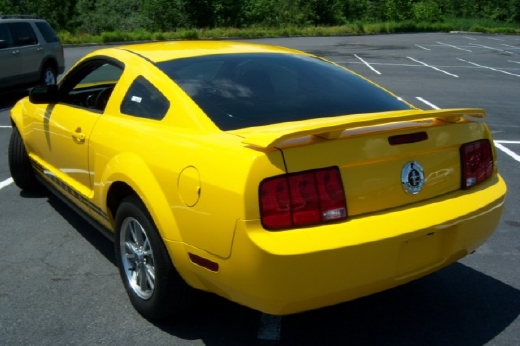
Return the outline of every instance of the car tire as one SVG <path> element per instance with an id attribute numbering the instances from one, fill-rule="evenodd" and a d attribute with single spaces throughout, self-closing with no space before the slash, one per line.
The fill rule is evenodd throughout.
<path id="1" fill-rule="evenodd" d="M 11 176 L 16 185 L 23 190 L 30 191 L 38 190 L 40 186 L 36 178 L 34 170 L 31 163 L 19 131 L 16 127 L 13 127 L 12 133 L 10 139 L 8 151 L 8 160 Z"/>
<path id="2" fill-rule="evenodd" d="M 55 69 L 50 65 L 45 65 L 42 71 L 40 79 L 40 84 L 43 85 L 52 85 L 56 84 L 57 80 L 57 74 Z"/>
<path id="3" fill-rule="evenodd" d="M 141 200 L 133 195 L 124 199 L 117 210 L 115 221 L 115 244 L 116 260 L 124 286 L 132 304 L 139 313 L 148 319 L 157 320 L 175 316 L 187 310 L 193 298 L 194 289 L 188 286 L 176 270 L 156 227 L 150 215 Z"/>

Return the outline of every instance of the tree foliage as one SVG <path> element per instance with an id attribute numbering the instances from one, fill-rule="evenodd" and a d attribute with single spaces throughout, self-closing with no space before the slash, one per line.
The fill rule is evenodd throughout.
<path id="1" fill-rule="evenodd" d="M 187 29 L 225 27 L 237 28 L 254 27 L 315 26 L 329 26 L 349 23 L 412 20 L 426 22 L 441 22 L 445 19 L 456 18 L 486 18 L 498 21 L 513 23 L 520 23 L 520 0 L 38 0 L 0 0 L 0 14 L 32 14 L 46 19 L 58 30 L 78 33 L 99 34 L 106 31 L 133 31 L 144 30 L 162 32 L 174 31 L 182 28 Z"/>

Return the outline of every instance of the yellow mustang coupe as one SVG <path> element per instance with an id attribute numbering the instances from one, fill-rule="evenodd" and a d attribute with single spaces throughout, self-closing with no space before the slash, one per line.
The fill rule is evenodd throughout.
<path id="1" fill-rule="evenodd" d="M 12 132 L 9 148 L 9 167 L 16 185 L 27 191 L 46 185 L 102 231 L 113 236 L 118 267 L 131 302 L 140 313 L 150 319 L 164 318 L 187 309 L 197 289 L 212 292 L 244 305 L 271 314 L 288 314 L 340 303 L 406 283 L 451 264 L 479 247 L 498 226 L 507 188 L 497 171 L 495 148 L 481 109 L 420 110 L 345 68 L 315 56 L 286 48 L 235 42 L 199 41 L 142 44 L 101 49 L 84 57 L 55 85 L 36 87 L 11 110 Z"/>

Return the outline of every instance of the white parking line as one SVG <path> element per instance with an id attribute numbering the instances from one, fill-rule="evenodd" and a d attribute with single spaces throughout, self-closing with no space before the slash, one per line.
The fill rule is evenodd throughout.
<path id="1" fill-rule="evenodd" d="M 499 72 L 510 75 L 520 77 L 520 75 L 511 73 L 506 71 L 501 70 L 494 68 L 482 65 L 477 64 L 472 62 L 461 59 L 462 58 L 456 58 L 460 61 L 468 63 L 482 68 L 489 69 L 494 71 Z"/>
<path id="2" fill-rule="evenodd" d="M 520 141 L 495 140 L 494 141 L 495 147 L 499 149 L 517 161 L 520 162 L 520 155 L 517 154 L 501 144 L 520 144 Z M 420 97 L 416 97 L 418 100 L 426 104 L 432 108 L 435 109 L 440 109 L 439 107 L 435 105 Z"/>
<path id="3" fill-rule="evenodd" d="M 515 49 L 520 49 L 520 48 L 513 46 L 505 44 L 500 44 L 503 46 L 504 46 Z"/>
<path id="4" fill-rule="evenodd" d="M 501 52 L 508 53 L 512 54 L 512 52 L 506 51 L 499 48 L 495 48 L 491 47 L 478 44 L 470 43 L 468 44 L 472 45 L 488 49 L 493 50 L 499 51 Z"/>
<path id="5" fill-rule="evenodd" d="M 471 52 L 473 51 L 465 49 L 452 45 L 447 44 L 440 42 L 436 42 L 441 45 L 450 47 L 456 49 L 469 52 Z"/>
<path id="6" fill-rule="evenodd" d="M 417 44 L 415 44 L 416 46 L 424 50 L 427 50 L 429 51 L 432 50 L 421 46 Z"/>
<path id="7" fill-rule="evenodd" d="M 446 74 L 452 76 L 456 78 L 460 78 L 456 75 L 448 72 L 435 67 L 422 62 L 418 60 L 414 59 L 410 57 L 406 57 L 409 59 L 416 62 L 421 64 L 425 66 L 435 70 Z"/>
<path id="8" fill-rule="evenodd" d="M 0 183 L 0 189 L 1 189 L 13 183 L 13 179 L 12 178 L 8 178 L 8 179 L 1 182 Z"/>
<path id="9" fill-rule="evenodd" d="M 494 142 L 496 147 L 511 157 L 515 160 L 519 162 L 520 162 L 520 155 L 517 154 L 511 150 L 501 144 L 520 144 L 520 141 L 503 141 L 495 140 Z"/>
<path id="10" fill-rule="evenodd" d="M 381 73 L 370 65 L 370 64 L 365 61 L 357 55 L 355 54 L 354 56 L 362 62 L 373 71 L 378 74 L 381 75 Z"/>
<path id="11" fill-rule="evenodd" d="M 508 60 L 508 62 L 520 64 L 520 61 L 518 61 Z"/>
<path id="12" fill-rule="evenodd" d="M 257 335 L 258 339 L 263 340 L 275 341 L 280 339 L 281 329 L 281 316 L 277 316 L 266 314 L 261 315 L 260 327 Z"/>
<path id="13" fill-rule="evenodd" d="M 4 126 L 0 125 L 0 128 L 11 128 L 11 126 Z"/>
<path id="14" fill-rule="evenodd" d="M 372 66 L 387 66 L 408 67 L 422 67 L 421 65 L 409 63 L 383 63 L 373 62 L 369 64 Z M 475 66 L 463 66 L 459 64 L 460 65 L 443 65 L 437 66 L 438 68 L 449 69 L 453 68 L 458 69 L 479 69 L 479 67 Z M 335 60 L 335 62 L 339 64 L 345 65 L 352 64 L 361 65 L 364 63 L 357 61 L 341 61 Z M 515 61 L 511 61 L 509 62 L 513 62 Z"/>
<path id="15" fill-rule="evenodd" d="M 470 40 L 478 40 L 475 38 L 465 36 L 463 37 Z"/>
<path id="16" fill-rule="evenodd" d="M 492 40 L 501 41 L 505 41 L 501 39 L 488 37 L 488 39 Z"/>
<path id="17" fill-rule="evenodd" d="M 440 109 L 440 108 L 426 100 L 421 97 L 416 97 L 418 100 L 424 103 L 434 109 Z"/>

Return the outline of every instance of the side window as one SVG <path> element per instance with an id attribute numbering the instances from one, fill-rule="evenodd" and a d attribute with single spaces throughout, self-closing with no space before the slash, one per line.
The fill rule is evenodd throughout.
<path id="1" fill-rule="evenodd" d="M 58 37 L 55 32 L 50 25 L 46 22 L 35 22 L 35 24 L 40 32 L 47 43 L 52 43 L 57 42 L 59 41 Z"/>
<path id="2" fill-rule="evenodd" d="M 159 90 L 143 77 L 139 76 L 132 84 L 124 98 L 121 107 L 121 112 L 128 115 L 150 119 L 161 120 L 166 114 L 170 106 L 170 102 Z"/>
<path id="3" fill-rule="evenodd" d="M 60 83 L 59 89 L 60 95 L 60 102 L 84 108 L 87 108 L 99 111 L 104 111 L 113 90 L 116 84 L 119 80 L 123 72 L 123 66 L 111 60 L 105 59 L 94 59 L 85 62 L 79 66 L 63 80 Z"/>
<path id="4" fill-rule="evenodd" d="M 13 36 L 13 45 L 16 46 L 36 45 L 38 42 L 36 35 L 33 29 L 29 23 L 20 22 L 18 23 L 9 23 L 10 28 Z"/>
<path id="5" fill-rule="evenodd" d="M 118 66 L 108 63 L 101 63 L 100 65 L 94 64 L 92 66 L 92 70 L 81 79 L 77 85 L 76 88 L 87 86 L 96 85 L 114 85 L 119 79 L 122 73 L 122 69 Z"/>
<path id="6" fill-rule="evenodd" d="M 7 24 L 0 24 L 0 49 L 10 47 L 12 44 L 11 36 Z"/>

